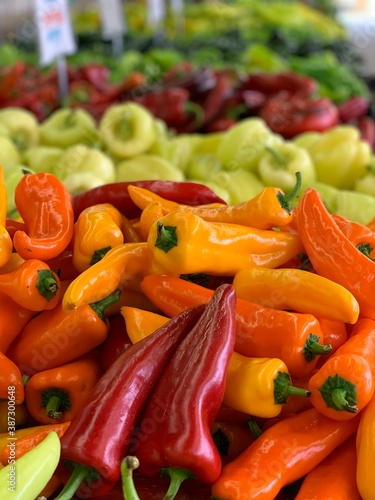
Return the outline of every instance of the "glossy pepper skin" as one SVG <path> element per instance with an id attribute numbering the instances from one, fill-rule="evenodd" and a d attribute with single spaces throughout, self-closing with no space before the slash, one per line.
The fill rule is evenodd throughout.
<path id="1" fill-rule="evenodd" d="M 110 203 L 129 219 L 140 216 L 140 210 L 133 202 L 128 192 L 128 185 L 134 185 L 149 190 L 169 200 L 189 205 L 196 205 L 210 203 L 221 203 L 225 204 L 225 201 L 217 195 L 208 187 L 202 184 L 194 182 L 183 182 L 153 180 L 112 183 L 97 187 L 82 193 L 77 194 L 72 197 L 75 219 L 86 208 L 99 203 Z"/>
<path id="2" fill-rule="evenodd" d="M 311 403 L 327 417 L 338 420 L 352 419 L 366 406 L 373 396 L 375 388 L 375 321 L 361 317 L 353 327 L 350 337 L 320 368 L 310 379 L 308 387 L 311 392 Z"/>
<path id="3" fill-rule="evenodd" d="M 328 354 L 331 350 L 331 346 L 323 344 L 323 335 L 321 331 L 319 321 L 312 315 L 277 310 L 236 298 L 236 330 L 235 351 L 245 356 L 254 357 L 272 357 L 282 359 L 293 376 L 304 376 L 313 371 L 321 354 Z M 171 317 L 190 307 L 202 304 L 207 304 L 212 296 L 213 291 L 202 286 L 172 276 L 160 275 L 148 275 L 141 282 L 141 287 L 145 295 L 164 313 Z"/>
<path id="4" fill-rule="evenodd" d="M 362 499 L 365 500 L 370 500 L 374 498 L 375 491 L 373 477 L 372 457 L 374 456 L 375 448 L 375 435 L 374 430 L 375 420 L 375 398 L 373 396 L 361 413 L 359 427 L 357 432 L 356 445 L 357 453 L 356 476 L 357 485 Z"/>
<path id="5" fill-rule="evenodd" d="M 5 184 L 5 180 L 3 167 L 0 163 L 0 267 L 6 264 L 12 252 L 12 248 L 13 246 L 11 237 L 8 232 L 6 227 L 7 205 L 7 192 Z"/>
<path id="6" fill-rule="evenodd" d="M 25 394 L 21 371 L 15 363 L 0 351 L 0 399 L 9 399 L 17 405 L 23 403 L 25 396 Z M 15 415 L 15 411 L 11 411 L 14 415 L 10 415 L 10 422 L 15 422 Z"/>
<path id="7" fill-rule="evenodd" d="M 356 481 L 356 468 L 357 464 L 356 445 L 356 435 L 354 434 L 333 451 L 319 464 L 311 471 L 306 476 L 303 481 L 295 500 L 329 500 L 333 498 L 339 498 L 343 500 L 361 500 Z"/>
<path id="8" fill-rule="evenodd" d="M 233 275 L 239 270 L 249 266 L 276 267 L 284 263 L 303 250 L 298 234 L 251 228 L 237 224 L 208 222 L 188 211 L 178 211 L 170 213 L 151 226 L 147 244 L 157 263 L 170 273 L 186 274 L 203 272 L 209 274 Z"/>
<path id="9" fill-rule="evenodd" d="M 1 318 L 0 329 L 0 352 L 5 354 L 13 341 L 31 319 L 36 313 L 36 312 L 19 305 L 12 299 L 5 294 L 1 293 L 0 296 L 0 314 Z"/>
<path id="10" fill-rule="evenodd" d="M 291 377 L 284 362 L 275 358 L 250 358 L 234 352 L 231 356 L 226 375 L 226 382 L 223 402 L 225 406 L 248 415 L 269 418 L 276 416 L 281 412 L 282 407 L 292 395 L 306 397 L 310 394 L 306 390 L 297 388 L 292 386 Z M 121 312 L 126 324 L 126 328 L 131 341 L 135 343 L 149 335 L 169 319 L 159 314 L 130 307 L 122 307 Z"/>
<path id="11" fill-rule="evenodd" d="M 239 298 L 265 305 L 277 309 L 292 310 L 334 320 L 340 320 L 347 323 L 353 324 L 357 321 L 359 314 L 359 304 L 352 294 L 343 286 L 331 280 L 317 274 L 298 269 L 284 268 L 280 269 L 248 268 L 237 272 L 233 280 L 233 285 Z"/>
<path id="12" fill-rule="evenodd" d="M 101 368 L 97 360 L 93 357 L 86 357 L 63 365 L 62 366 L 39 372 L 30 377 L 26 385 L 25 392 L 26 403 L 30 413 L 35 420 L 42 424 L 50 424 L 54 422 L 63 422 L 72 420 L 78 412 L 81 405 L 83 405 L 102 374 Z"/>
<path id="13" fill-rule="evenodd" d="M 297 215 L 300 237 L 306 252 L 313 266 L 317 273 L 343 286 L 350 291 L 359 303 L 361 314 L 375 320 L 375 310 L 371 296 L 375 274 L 375 263 L 358 250 L 352 242 L 346 237 L 327 210 L 318 192 L 314 188 L 309 188 L 303 193 L 297 208 Z"/>
<path id="14" fill-rule="evenodd" d="M 122 284 L 124 285 L 138 274 L 147 274 L 153 267 L 152 256 L 149 251 L 145 242 L 138 243 L 126 243 L 119 245 L 107 252 L 102 259 L 80 274 L 68 287 L 62 299 L 62 306 L 65 311 L 72 311 L 81 305 L 100 300 L 111 293 Z"/>
<path id="15" fill-rule="evenodd" d="M 192 207 L 189 208 L 185 205 L 179 204 L 165 199 L 146 189 L 135 186 L 129 186 L 128 189 L 130 195 L 134 202 L 144 211 L 151 202 L 159 202 L 161 208 L 165 215 L 170 212 L 176 210 L 184 210 L 188 209 L 206 221 L 232 223 L 253 227 L 259 229 L 270 229 L 273 227 L 286 225 L 291 222 L 293 216 L 291 212 L 291 202 L 298 193 L 300 188 L 300 179 L 293 190 L 286 195 L 281 189 L 273 187 L 266 187 L 257 195 L 249 200 L 235 205 L 210 204 Z"/>
<path id="16" fill-rule="evenodd" d="M 91 485 L 94 495 L 101 498 L 104 490 L 110 490 L 120 477 L 120 463 L 131 443 L 133 427 L 138 419 L 147 399 L 180 342 L 188 334 L 202 314 L 204 305 L 185 312 L 169 322 L 152 335 L 123 352 L 104 374 L 98 382 L 84 406 L 71 424 L 68 432 L 62 437 L 62 458 L 97 471 L 101 476 L 99 488 L 95 489 L 95 482 Z M 115 426 L 105 425 L 109 421 L 117 422 Z"/>
<path id="17" fill-rule="evenodd" d="M 227 500 L 249 499 L 254 500 L 273 500 L 284 486 L 293 482 L 303 477 L 315 467 L 339 445 L 356 432 L 359 422 L 358 417 L 351 421 L 341 422 L 335 421 L 322 415 L 317 409 L 313 408 L 281 420 L 266 430 L 236 459 L 229 464 L 225 465 L 219 478 L 212 486 L 212 495 L 214 499 Z"/>
<path id="18" fill-rule="evenodd" d="M 291 395 L 298 395 L 302 397 L 309 397 L 309 391 L 292 386 L 291 377 L 284 362 L 276 358 L 250 358 L 234 352 L 231 357 L 226 376 L 226 383 L 223 404 L 234 409 L 256 417 L 268 418 L 272 418 L 278 415 L 281 411 L 282 405 L 286 403 Z"/>
<path id="19" fill-rule="evenodd" d="M 115 292 L 98 303 L 83 305 L 70 313 L 63 310 L 61 303 L 53 310 L 44 312 L 31 320 L 17 337 L 9 349 L 9 357 L 26 373 L 30 375 L 45 370 L 61 366 L 87 353 L 100 344 L 106 339 L 109 329 L 109 323 L 104 314 L 105 309 L 119 298 L 119 292 Z"/>
<path id="20" fill-rule="evenodd" d="M 73 265 L 80 273 L 87 269 L 93 264 L 102 258 L 111 248 L 124 243 L 124 238 L 121 229 L 121 225 L 122 221 L 120 212 L 109 203 L 95 205 L 84 210 L 79 216 L 74 226 L 73 245 Z"/>
<path id="21" fill-rule="evenodd" d="M 332 216 L 334 220 L 344 234 L 351 242 L 354 246 L 368 257 L 373 258 L 374 257 L 375 241 L 375 233 L 368 227 L 359 223 L 349 220 L 344 217 L 340 216 L 334 213 Z"/>
<path id="22" fill-rule="evenodd" d="M 220 456 L 212 438 L 210 430 L 223 400 L 227 367 L 233 352 L 235 335 L 235 293 L 232 285 L 224 284 L 217 288 L 201 317 L 185 339 L 181 343 L 158 382 L 148 402 L 142 417 L 136 437 L 135 452 L 140 462 L 140 473 L 147 475 L 159 475 L 163 468 L 182 468 L 204 482 L 211 483 L 217 479 L 221 470 Z M 151 431 L 142 426 L 162 410 L 158 423 Z"/>
<path id="23" fill-rule="evenodd" d="M 17 269 L 11 272 L 0 275 L 0 293 L 3 293 L 13 300 L 22 307 L 36 312 L 55 308 L 59 301 L 60 295 L 59 291 L 60 285 L 60 281 L 57 275 L 51 270 L 47 264 L 37 259 L 30 259 L 21 264 Z"/>
<path id="24" fill-rule="evenodd" d="M 27 231 L 16 231 L 13 238 L 13 244 L 17 252 L 25 259 L 38 259 L 46 261 L 59 255 L 69 244 L 73 235 L 74 216 L 71 195 L 63 183 L 55 176 L 45 172 L 33 174 L 25 174 L 17 186 L 15 192 L 15 200 L 17 208 L 26 225 Z"/>

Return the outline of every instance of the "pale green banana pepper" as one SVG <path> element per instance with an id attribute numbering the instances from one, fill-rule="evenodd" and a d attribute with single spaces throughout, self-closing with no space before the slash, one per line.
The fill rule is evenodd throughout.
<path id="1" fill-rule="evenodd" d="M 63 149 L 81 143 L 89 142 L 93 136 L 97 128 L 94 118 L 85 110 L 79 109 L 60 108 L 52 113 L 40 126 L 40 135 L 41 143 L 45 145 L 58 147 Z"/>
<path id="2" fill-rule="evenodd" d="M 60 440 L 56 432 L 53 431 L 48 434 L 46 438 L 23 456 L 17 459 L 0 470 L 0 496 L 1 500 L 35 500 L 51 478 L 60 460 L 61 450 Z"/>
<path id="3" fill-rule="evenodd" d="M 99 125 L 103 143 L 108 152 L 119 159 L 127 159 L 144 153 L 148 151 L 156 140 L 157 134 L 157 129 L 153 115 L 144 107 L 136 103 L 128 102 L 111 105 L 103 115 Z"/>
<path id="4" fill-rule="evenodd" d="M 316 179 L 315 168 L 309 153 L 304 149 L 291 142 L 284 142 L 270 147 L 266 147 L 264 152 L 259 161 L 258 168 L 259 177 L 266 186 L 272 186 L 277 187 L 286 192 L 292 190 L 295 184 L 296 172 L 301 172 L 302 186 L 310 186 Z"/>
<path id="5" fill-rule="evenodd" d="M 0 135 L 0 164 L 2 164 L 5 170 L 9 169 L 16 165 L 21 163 L 21 155 L 15 145 L 9 137 Z"/>
<path id="6" fill-rule="evenodd" d="M 36 146 L 30 148 L 26 150 L 23 156 L 23 162 L 35 172 L 45 172 L 52 173 L 58 161 L 64 152 L 64 149 L 51 146 Z"/>
<path id="7" fill-rule="evenodd" d="M 176 167 L 166 159 L 160 156 L 148 154 L 143 154 L 127 160 L 124 160 L 117 164 L 116 171 L 117 171 L 116 180 L 118 182 L 125 182 L 141 180 L 159 180 L 180 181 L 184 181 L 185 177 L 182 171 Z"/>
<path id="8" fill-rule="evenodd" d="M 7 131 L 6 135 L 10 138 L 20 152 L 24 152 L 28 148 L 37 145 L 40 139 L 40 125 L 35 115 L 31 112 L 22 108 L 14 107 L 8 107 L 0 110 L 0 123 L 3 129 L 5 128 Z"/>

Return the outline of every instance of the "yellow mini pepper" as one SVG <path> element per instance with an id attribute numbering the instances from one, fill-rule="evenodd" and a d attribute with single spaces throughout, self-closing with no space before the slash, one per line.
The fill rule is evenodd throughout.
<path id="1" fill-rule="evenodd" d="M 252 266 L 275 268 L 285 263 L 304 249 L 297 233 L 292 233 L 270 230 L 262 230 L 237 224 L 206 221 L 189 211 L 182 210 L 168 214 L 157 221 L 151 226 L 147 242 L 150 252 L 154 255 L 155 261 L 170 273 L 187 274 L 198 273 L 231 276 L 240 270 Z"/>
<path id="2" fill-rule="evenodd" d="M 73 266 L 80 272 L 82 272 L 98 261 L 111 249 L 124 243 L 124 238 L 121 229 L 122 219 L 121 214 L 114 206 L 109 203 L 92 205 L 81 212 L 74 226 L 73 245 Z"/>

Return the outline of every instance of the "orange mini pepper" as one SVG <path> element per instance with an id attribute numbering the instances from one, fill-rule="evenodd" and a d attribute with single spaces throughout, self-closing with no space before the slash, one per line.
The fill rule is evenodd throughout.
<path id="1" fill-rule="evenodd" d="M 26 231 L 16 231 L 13 237 L 13 244 L 17 252 L 25 259 L 38 259 L 46 261 L 55 257 L 67 248 L 73 235 L 74 215 L 71 195 L 65 185 L 55 176 L 46 172 L 25 174 L 17 185 L 15 192 L 15 202 L 17 209 L 26 225 Z"/>
<path id="2" fill-rule="evenodd" d="M 291 375 L 297 377 L 306 375 L 313 371 L 321 355 L 327 355 L 331 350 L 331 346 L 323 344 L 323 334 L 318 320 L 313 315 L 277 310 L 237 298 L 236 303 L 236 330 L 235 351 L 249 357 L 271 357 L 281 359 L 287 366 Z M 186 309 L 201 304 L 207 304 L 212 296 L 214 291 L 174 276 L 153 274 L 145 277 L 141 282 L 142 292 L 165 314 L 172 318 Z"/>
<path id="3" fill-rule="evenodd" d="M 59 366 L 72 361 L 87 353 L 104 341 L 108 334 L 110 324 L 104 314 L 105 309 L 119 299 L 119 292 L 115 291 L 103 300 L 93 304 L 84 304 L 75 310 L 70 312 L 64 311 L 61 302 L 54 310 L 42 312 L 29 322 L 11 345 L 8 351 L 9 356 L 23 371 L 29 375 Z"/>
<path id="4" fill-rule="evenodd" d="M 35 311 L 41 311 L 47 309 L 53 309 L 59 301 L 59 291 L 60 281 L 57 275 L 51 270 L 47 264 L 37 259 L 29 259 L 22 263 L 17 269 L 10 273 L 0 274 L 0 292 L 6 295 L 22 307 Z"/>
<path id="5" fill-rule="evenodd" d="M 213 499 L 237 500 L 241 499 L 262 500 L 274 500 L 283 487 L 303 477 L 312 470 L 337 447 L 356 432 L 359 422 L 358 418 L 348 421 L 338 422 L 323 415 L 317 409 L 312 408 L 293 416 L 282 419 L 267 429 L 242 453 L 234 460 L 223 467 L 220 477 L 213 483 L 211 491 Z"/>
<path id="6" fill-rule="evenodd" d="M 234 277 L 233 284 L 236 291 L 237 297 L 276 309 L 286 309 L 334 320 L 338 320 L 353 324 L 357 321 L 359 314 L 359 304 L 352 294 L 343 286 L 322 276 L 299 269 L 285 268 L 277 269 L 257 268 L 253 267 L 239 270 Z"/>
<path id="7" fill-rule="evenodd" d="M 356 435 L 354 434 L 328 455 L 325 459 L 306 475 L 294 500 L 330 500 L 334 499 L 347 500 L 361 500 L 356 481 L 356 467 L 357 463 L 356 444 Z"/>
<path id="8" fill-rule="evenodd" d="M 91 206 L 82 211 L 74 225 L 73 244 L 73 264 L 78 271 L 82 272 L 101 259 L 111 248 L 124 243 L 124 238 L 121 229 L 121 225 L 122 221 L 120 212 L 114 206 L 108 203 Z"/>
<path id="9" fill-rule="evenodd" d="M 196 273 L 202 273 L 226 276 L 231 276 L 242 269 L 252 266 L 275 268 L 286 262 L 303 250 L 299 235 L 270 229 L 264 230 L 232 223 L 209 222 L 189 211 L 181 210 L 169 214 L 161 218 L 151 226 L 147 242 L 149 250 L 153 254 L 155 261 L 169 273 L 187 274 Z"/>
<path id="10" fill-rule="evenodd" d="M 375 321 L 365 318 L 360 318 L 354 326 L 350 337 L 320 368 L 310 379 L 308 387 L 311 392 L 311 403 L 323 414 L 330 418 L 337 420 L 345 420 L 354 418 L 370 401 L 375 391 Z"/>
<path id="11" fill-rule="evenodd" d="M 360 422 L 356 438 L 357 457 L 356 472 L 356 480 L 359 491 L 363 500 L 370 500 L 374 498 L 375 493 L 373 459 L 375 452 L 375 394 L 360 414 Z"/>
<path id="12" fill-rule="evenodd" d="M 188 210 L 205 220 L 210 222 L 233 223 L 248 226 L 259 229 L 268 229 L 289 224 L 293 217 L 291 203 L 298 194 L 301 187 L 301 174 L 296 173 L 297 180 L 295 188 L 289 193 L 285 194 L 281 189 L 273 187 L 266 187 L 259 194 L 247 201 L 234 205 L 227 205 L 215 204 L 198 206 L 192 207 L 175 203 L 165 199 L 146 189 L 136 186 L 128 186 L 128 191 L 131 198 L 136 205 L 143 210 L 152 202 L 159 202 L 161 208 L 165 215 L 173 211 L 180 210 Z"/>
<path id="13" fill-rule="evenodd" d="M 21 372 L 16 364 L 4 354 L 0 352 L 0 399 L 7 399 L 17 405 L 21 404 L 24 401 L 25 397 L 24 385 Z M 10 421 L 15 423 L 15 408 L 10 412 L 14 415 L 10 415 Z"/>
<path id="14" fill-rule="evenodd" d="M 0 315 L 1 319 L 0 328 L 0 352 L 5 354 L 10 345 L 17 336 L 36 313 L 36 312 L 21 306 L 8 296 L 0 292 Z"/>
<path id="15" fill-rule="evenodd" d="M 315 189 L 309 188 L 304 191 L 297 208 L 297 215 L 300 238 L 307 254 L 317 274 L 325 277 L 343 286 L 353 294 L 360 306 L 361 314 L 375 320 L 375 309 L 372 296 L 375 277 L 375 263 L 360 251 L 345 235 L 326 208 L 320 195 Z"/>
<path id="16" fill-rule="evenodd" d="M 25 390 L 25 395 L 26 403 L 30 413 L 35 420 L 42 424 L 50 424 L 54 422 L 63 422 L 72 420 L 86 400 L 94 386 L 100 378 L 102 371 L 98 361 L 93 357 L 86 357 L 58 367 L 42 371 L 31 376 L 26 385 Z"/>

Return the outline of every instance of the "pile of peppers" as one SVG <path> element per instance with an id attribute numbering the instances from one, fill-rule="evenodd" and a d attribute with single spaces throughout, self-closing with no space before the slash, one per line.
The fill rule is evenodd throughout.
<path id="1" fill-rule="evenodd" d="M 372 499 L 375 495 L 372 473 L 375 450 L 375 311 L 371 294 L 375 272 L 375 216 L 366 226 L 329 213 L 318 192 L 311 187 L 301 192 L 301 172 L 297 172 L 293 189 L 266 187 L 255 197 L 235 205 L 227 204 L 206 186 L 194 182 L 144 181 L 111 183 L 73 196 L 53 173 L 25 173 L 17 185 L 14 200 L 20 219 L 8 219 L 3 171 L 0 167 L 0 331 L 0 499 L 137 499 L 254 500 L 325 498 Z"/>

